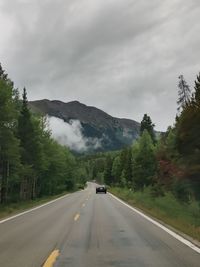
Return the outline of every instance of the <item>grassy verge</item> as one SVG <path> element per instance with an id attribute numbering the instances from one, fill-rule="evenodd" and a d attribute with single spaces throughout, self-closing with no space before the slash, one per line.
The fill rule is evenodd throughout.
<path id="1" fill-rule="evenodd" d="M 71 192 L 63 192 L 62 194 L 51 196 L 39 198 L 34 200 L 17 202 L 15 203 L 11 203 L 3 205 L 0 204 L 0 219 L 8 217 L 27 210 L 32 208 L 43 204 L 60 197 Z"/>
<path id="2" fill-rule="evenodd" d="M 117 196 L 131 205 L 136 207 L 142 210 L 146 213 L 160 220 L 169 225 L 186 234 L 199 241 L 200 241 L 200 204 L 194 201 L 189 204 L 185 204 L 177 201 L 171 193 L 166 193 L 165 196 L 154 198 L 152 197 L 151 192 L 148 188 L 142 192 L 133 192 L 127 189 L 115 188 L 110 188 L 110 192 Z"/>

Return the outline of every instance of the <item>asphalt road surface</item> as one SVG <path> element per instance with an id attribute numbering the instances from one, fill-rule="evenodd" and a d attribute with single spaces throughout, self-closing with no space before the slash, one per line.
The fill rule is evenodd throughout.
<path id="1" fill-rule="evenodd" d="M 200 267 L 200 254 L 184 244 L 118 201 L 109 194 L 96 194 L 94 184 L 90 183 L 88 188 L 82 191 L 71 194 L 45 206 L 4 222 L 0 222 L 0 267 L 30 267 L 51 266 L 53 261 L 50 255 L 55 252 L 59 255 L 53 267 L 101 267 L 165 267 Z"/>

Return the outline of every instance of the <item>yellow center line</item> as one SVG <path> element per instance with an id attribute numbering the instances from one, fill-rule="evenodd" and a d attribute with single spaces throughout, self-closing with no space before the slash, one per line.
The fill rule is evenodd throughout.
<path id="1" fill-rule="evenodd" d="M 80 215 L 77 213 L 74 218 L 74 221 L 77 221 L 79 219 Z"/>
<path id="2" fill-rule="evenodd" d="M 53 267 L 53 265 L 55 262 L 60 253 L 59 254 L 59 250 L 54 250 L 50 255 L 44 264 L 43 267 Z"/>

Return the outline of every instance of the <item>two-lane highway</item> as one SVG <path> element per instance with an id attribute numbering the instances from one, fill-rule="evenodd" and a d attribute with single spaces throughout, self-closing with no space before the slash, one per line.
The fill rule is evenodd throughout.
<path id="1" fill-rule="evenodd" d="M 97 267 L 101 266 L 124 267 L 151 267 L 195 267 L 200 266 L 200 254 L 196 251 L 184 244 L 156 225 L 146 219 L 136 212 L 129 208 L 109 194 L 95 194 L 95 184 L 90 183 L 86 190 L 74 193 L 42 207 L 7 221 L 0 223 L 0 266 L 5 267 L 36 267 L 45 266 L 49 267 L 55 261 L 54 267 L 63 267 L 67 266 L 74 267 Z"/>

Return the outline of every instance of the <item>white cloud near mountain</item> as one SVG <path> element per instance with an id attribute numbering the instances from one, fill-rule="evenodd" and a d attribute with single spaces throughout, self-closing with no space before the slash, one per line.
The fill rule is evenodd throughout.
<path id="1" fill-rule="evenodd" d="M 65 122 L 61 119 L 54 117 L 48 117 L 48 124 L 52 134 L 52 137 L 59 143 L 68 147 L 72 150 L 78 152 L 86 152 L 91 149 L 93 150 L 97 149 L 101 147 L 101 139 L 95 138 L 88 138 L 83 136 L 82 132 L 82 128 L 81 124 L 79 120 L 70 120 L 70 122 L 69 123 Z"/>

